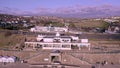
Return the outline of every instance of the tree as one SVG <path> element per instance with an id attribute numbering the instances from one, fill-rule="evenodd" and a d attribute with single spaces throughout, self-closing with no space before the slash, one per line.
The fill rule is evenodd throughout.
<path id="1" fill-rule="evenodd" d="M 75 29 L 76 27 L 74 23 L 70 23 L 69 26 L 70 28 Z"/>
<path id="2" fill-rule="evenodd" d="M 109 23 L 104 21 L 103 20 L 101 27 L 99 28 L 106 29 L 109 27 Z"/>

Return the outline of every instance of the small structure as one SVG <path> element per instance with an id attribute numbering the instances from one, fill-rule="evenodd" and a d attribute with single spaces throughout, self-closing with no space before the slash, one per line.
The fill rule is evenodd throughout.
<path id="1" fill-rule="evenodd" d="M 16 62 L 16 57 L 14 56 L 0 56 L 0 62 L 4 62 L 2 63 L 6 62 L 7 63 L 11 63 Z"/>
<path id="2" fill-rule="evenodd" d="M 61 58 L 61 52 L 58 50 L 53 50 L 52 54 L 51 52 L 50 55 L 50 61 L 54 64 L 60 64 Z"/>
<path id="3" fill-rule="evenodd" d="M 88 47 L 90 51 L 90 42 L 89 44 L 88 39 L 81 39 L 81 43 L 80 43 L 79 47 L 83 46 Z M 80 49 L 81 48 L 79 48 L 79 49 Z"/>
<path id="4" fill-rule="evenodd" d="M 7 58 L 7 61 L 11 63 L 16 62 L 16 57 L 15 56 L 11 56 Z"/>
<path id="5" fill-rule="evenodd" d="M 2 57 L 1 58 L 2 62 L 8 62 L 8 59 L 7 61 L 8 56 L 4 56 Z"/>

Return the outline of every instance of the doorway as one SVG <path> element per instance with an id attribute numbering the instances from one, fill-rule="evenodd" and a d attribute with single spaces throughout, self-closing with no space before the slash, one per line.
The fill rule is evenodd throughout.
<path id="1" fill-rule="evenodd" d="M 51 56 L 51 62 L 53 62 L 54 63 L 59 61 L 59 56 Z"/>

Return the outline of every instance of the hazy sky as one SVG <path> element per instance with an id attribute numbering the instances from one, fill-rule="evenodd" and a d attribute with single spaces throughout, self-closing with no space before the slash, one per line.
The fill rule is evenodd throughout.
<path id="1" fill-rule="evenodd" d="M 98 6 L 102 5 L 107 4 L 115 6 L 120 6 L 120 0 L 0 0 L 0 7 L 3 7 L 16 8 L 18 9 L 27 11 L 32 10 L 39 8 L 52 8 L 53 9 L 57 8 L 66 7 L 78 5 L 87 6 Z"/>

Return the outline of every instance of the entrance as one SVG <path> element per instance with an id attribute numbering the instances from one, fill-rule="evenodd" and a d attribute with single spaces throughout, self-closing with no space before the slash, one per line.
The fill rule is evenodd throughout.
<path id="1" fill-rule="evenodd" d="M 61 54 L 59 50 L 55 50 L 51 53 L 50 54 L 50 59 L 51 63 L 56 64 L 60 64 L 61 60 Z"/>
<path id="2" fill-rule="evenodd" d="M 59 56 L 51 56 L 51 62 L 55 63 L 58 62 L 59 62 Z"/>

